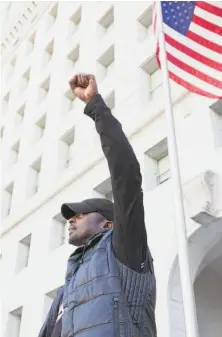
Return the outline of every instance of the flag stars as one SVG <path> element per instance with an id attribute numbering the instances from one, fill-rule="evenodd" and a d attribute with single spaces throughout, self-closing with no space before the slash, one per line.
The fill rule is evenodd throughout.
<path id="1" fill-rule="evenodd" d="M 189 27 L 192 20 L 192 18 L 195 6 L 194 2 L 182 1 L 162 1 L 163 15 L 163 21 L 170 27 L 179 33 L 185 35 Z"/>

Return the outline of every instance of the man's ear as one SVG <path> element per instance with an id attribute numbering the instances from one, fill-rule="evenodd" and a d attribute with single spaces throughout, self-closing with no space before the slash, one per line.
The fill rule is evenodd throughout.
<path id="1" fill-rule="evenodd" d="M 104 224 L 104 228 L 109 228 L 109 229 L 113 228 L 113 223 L 110 221 L 108 221 Z"/>

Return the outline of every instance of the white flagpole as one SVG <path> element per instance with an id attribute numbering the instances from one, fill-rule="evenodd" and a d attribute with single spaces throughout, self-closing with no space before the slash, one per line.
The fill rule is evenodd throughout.
<path id="1" fill-rule="evenodd" d="M 190 269 L 186 227 L 184 203 L 183 200 L 182 186 L 180 172 L 178 154 L 176 139 L 175 126 L 170 86 L 167 63 L 167 59 L 163 26 L 163 20 L 161 6 L 161 1 L 156 2 L 157 12 L 157 23 L 159 26 L 159 30 L 158 34 L 160 51 L 160 58 L 162 73 L 164 92 L 165 90 L 165 105 L 168 133 L 168 139 L 169 157 L 170 161 L 173 190 L 174 203 L 175 223 L 177 239 L 179 264 L 183 301 L 186 331 L 187 337 L 198 337 L 198 332 L 196 314 L 196 310 L 193 287 Z"/>

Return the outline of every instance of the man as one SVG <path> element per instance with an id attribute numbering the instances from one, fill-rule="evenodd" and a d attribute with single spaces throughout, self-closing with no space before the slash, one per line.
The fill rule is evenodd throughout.
<path id="1" fill-rule="evenodd" d="M 83 112 L 94 121 L 110 171 L 114 203 L 104 199 L 88 199 L 78 203 L 67 203 L 62 205 L 61 210 L 63 217 L 69 221 L 69 243 L 78 247 L 69 259 L 64 286 L 60 288 L 41 331 L 39 337 L 143 337 L 156 337 L 155 308 L 156 285 L 152 259 L 147 243 L 147 238 L 144 220 L 143 193 L 141 187 L 141 178 L 140 167 L 132 148 L 123 132 L 121 125 L 113 115 L 98 93 L 95 76 L 81 74 L 73 77 L 70 83 L 71 89 L 77 97 L 87 104 Z"/>

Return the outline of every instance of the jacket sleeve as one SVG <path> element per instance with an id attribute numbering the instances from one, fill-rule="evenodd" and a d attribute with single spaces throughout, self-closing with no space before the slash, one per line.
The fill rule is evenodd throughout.
<path id="1" fill-rule="evenodd" d="M 110 172 L 114 202 L 115 216 L 113 234 L 113 246 L 115 254 L 120 261 L 131 268 L 137 271 L 141 271 L 141 265 L 144 261 L 146 257 L 147 245 L 147 237 L 144 219 L 143 194 L 141 186 L 142 182 L 140 167 L 133 150 L 129 142 L 122 129 L 122 127 L 118 120 L 112 115 L 110 110 L 106 105 L 99 93 L 87 104 L 84 113 L 89 116 L 94 120 L 97 131 L 100 137 L 102 149 L 107 160 Z"/>

